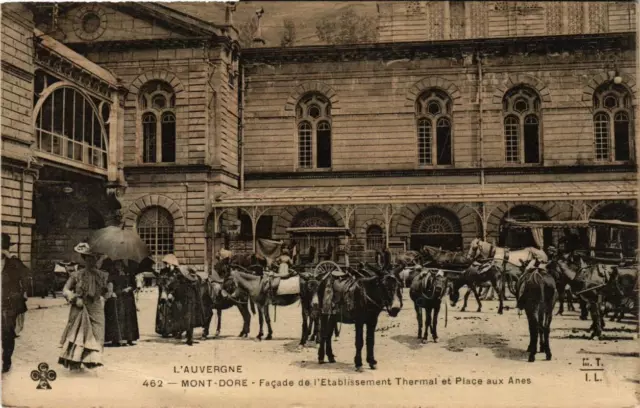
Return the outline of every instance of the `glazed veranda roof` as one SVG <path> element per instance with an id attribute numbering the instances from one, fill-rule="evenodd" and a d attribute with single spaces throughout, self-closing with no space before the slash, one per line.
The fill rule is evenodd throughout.
<path id="1" fill-rule="evenodd" d="M 390 204 L 473 202 L 536 201 L 561 200 L 611 200 L 638 199 L 637 181 L 596 181 L 545 183 L 528 183 L 525 178 L 522 183 L 472 184 L 440 185 L 367 186 L 337 187 L 256 188 L 217 196 L 214 200 L 214 207 L 267 206 L 349 204 L 369 205 Z"/>

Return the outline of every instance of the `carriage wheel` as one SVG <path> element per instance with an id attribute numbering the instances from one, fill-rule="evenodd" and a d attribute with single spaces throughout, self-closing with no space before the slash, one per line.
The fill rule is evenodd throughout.
<path id="1" fill-rule="evenodd" d="M 322 261 L 316 265 L 315 270 L 314 268 L 314 272 L 315 276 L 322 275 L 336 271 L 340 272 L 342 271 L 339 265 L 332 261 Z"/>

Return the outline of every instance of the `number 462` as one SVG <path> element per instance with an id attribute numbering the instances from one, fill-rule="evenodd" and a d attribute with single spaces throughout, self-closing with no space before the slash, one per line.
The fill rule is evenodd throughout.
<path id="1" fill-rule="evenodd" d="M 163 384 L 162 380 L 146 380 L 143 382 L 143 386 L 148 387 L 162 387 L 163 385 Z"/>

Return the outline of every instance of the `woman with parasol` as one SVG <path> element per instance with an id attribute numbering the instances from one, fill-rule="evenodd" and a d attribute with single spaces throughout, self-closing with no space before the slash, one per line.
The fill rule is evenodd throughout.
<path id="1" fill-rule="evenodd" d="M 85 263 L 85 268 L 71 274 L 63 290 L 63 294 L 71 305 L 68 321 L 61 338 L 62 352 L 58 361 L 62 365 L 73 370 L 84 367 L 91 368 L 102 366 L 102 358 L 105 329 L 104 309 L 101 297 L 107 289 L 108 273 L 98 269 L 103 257 L 93 250 L 88 243 L 80 243 L 73 250 L 81 255 Z"/>
<path id="2" fill-rule="evenodd" d="M 134 231 L 115 226 L 110 226 L 94 232 L 89 243 L 95 251 L 105 254 L 111 262 L 107 300 L 105 307 L 107 340 L 115 346 L 119 346 L 121 341 L 125 341 L 129 346 L 139 339 L 139 331 L 137 319 L 137 308 L 135 302 L 134 290 L 136 286 L 134 276 L 138 269 L 142 269 L 145 262 L 150 261 L 148 247 Z"/>

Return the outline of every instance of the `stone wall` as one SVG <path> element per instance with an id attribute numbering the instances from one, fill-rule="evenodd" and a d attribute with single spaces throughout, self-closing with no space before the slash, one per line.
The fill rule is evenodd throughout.
<path id="1" fill-rule="evenodd" d="M 29 267 L 31 263 L 31 230 L 35 221 L 32 215 L 32 203 L 34 176 L 37 173 L 30 170 L 31 154 L 29 146 L 33 138 L 31 111 L 33 104 L 33 18 L 31 13 L 22 3 L 2 4 L 1 35 L 1 77 L 2 87 L 1 91 L 2 109 L 1 127 L 2 145 L 0 149 L 2 153 L 2 231 L 10 234 L 13 242 L 19 245 L 11 247 L 12 253 L 19 256 Z"/>
<path id="2" fill-rule="evenodd" d="M 333 171 L 419 169 L 417 157 L 417 134 L 415 122 L 415 100 L 422 91 L 434 87 L 446 90 L 453 102 L 453 160 L 456 168 L 470 168 L 479 166 L 479 115 L 477 67 L 465 61 L 433 58 L 406 62 L 359 61 L 336 63 L 282 63 L 276 66 L 258 66 L 247 70 L 248 84 L 245 115 L 245 160 L 247 173 L 296 171 L 297 157 L 297 130 L 294 105 L 307 91 L 324 93 L 331 102 Z M 484 164 L 488 167 L 505 167 L 504 149 L 502 97 L 510 87 L 521 84 L 530 86 L 540 95 L 542 106 L 541 144 L 544 166 L 590 164 L 594 159 L 592 123 L 590 109 L 593 89 L 606 80 L 605 56 L 577 52 L 563 55 L 491 57 L 483 61 L 483 82 Z M 625 83 L 635 95 L 636 87 L 634 76 L 635 52 L 622 52 L 617 66 Z"/>

